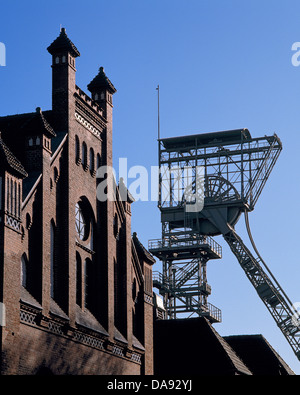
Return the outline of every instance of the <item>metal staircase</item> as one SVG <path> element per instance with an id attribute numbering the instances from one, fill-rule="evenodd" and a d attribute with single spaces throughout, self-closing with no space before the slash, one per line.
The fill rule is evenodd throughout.
<path id="1" fill-rule="evenodd" d="M 206 266 L 209 259 L 220 259 L 222 255 L 222 251 L 221 247 L 212 237 L 206 236 L 205 237 L 185 228 L 185 231 L 169 233 L 165 232 L 163 239 L 149 240 L 149 251 L 162 260 L 163 269 L 163 273 L 154 272 L 153 279 L 153 284 L 159 291 L 163 297 L 165 309 L 168 317 L 172 319 L 196 315 L 206 317 L 212 322 L 221 322 L 221 311 L 217 308 L 206 301 L 211 292 L 211 286 L 207 283 Z"/>
<path id="2" fill-rule="evenodd" d="M 177 267 L 177 269 L 175 277 L 175 284 L 176 288 L 180 288 L 182 286 L 196 274 L 199 269 L 199 266 L 197 261 L 188 262 L 188 263 L 182 267 Z"/>
<path id="3" fill-rule="evenodd" d="M 213 323 L 222 322 L 222 317 L 221 310 L 206 301 L 202 304 L 199 300 L 199 288 L 202 290 L 203 295 L 210 293 L 210 286 L 204 282 L 196 291 L 189 286 L 184 288 L 184 278 L 186 280 L 190 279 L 193 275 L 185 273 L 185 276 L 181 275 L 180 281 L 175 275 L 175 283 L 159 272 L 153 272 L 153 286 L 159 290 L 161 294 L 166 296 L 169 301 L 172 299 L 173 303 L 168 303 L 166 310 L 168 315 L 172 317 L 177 314 L 184 313 L 190 313 L 190 315 L 196 314 L 200 316 L 204 316 Z M 176 299 L 176 305 L 174 302 Z M 194 271 L 196 266 L 195 264 Z"/>

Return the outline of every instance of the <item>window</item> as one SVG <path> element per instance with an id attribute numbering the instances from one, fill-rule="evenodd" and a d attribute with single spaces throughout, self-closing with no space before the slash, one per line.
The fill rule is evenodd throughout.
<path id="1" fill-rule="evenodd" d="M 113 220 L 113 225 L 114 235 L 115 239 L 118 235 L 119 227 L 118 220 L 118 216 L 116 213 Z"/>
<path id="2" fill-rule="evenodd" d="M 17 183 L 15 180 L 14 185 L 14 206 L 13 211 L 14 209 L 14 215 L 17 216 L 18 216 L 18 192 Z"/>
<path id="3" fill-rule="evenodd" d="M 92 292 L 91 293 L 91 288 L 92 272 L 91 274 L 92 266 L 92 262 L 90 259 L 86 259 L 84 263 L 84 299 L 85 307 L 90 307 L 91 296 Z"/>
<path id="4" fill-rule="evenodd" d="M 75 139 L 75 160 L 77 165 L 81 164 L 80 163 L 80 145 L 78 136 L 76 134 Z"/>
<path id="5" fill-rule="evenodd" d="M 82 164 L 85 168 L 87 165 L 87 147 L 85 142 L 83 142 L 82 145 Z"/>
<path id="6" fill-rule="evenodd" d="M 20 203 L 21 195 L 19 182 L 18 182 L 12 178 L 8 177 L 7 176 L 7 180 L 6 201 L 6 209 L 9 213 L 10 214 L 16 217 L 19 217 L 20 211 Z"/>
<path id="7" fill-rule="evenodd" d="M 92 294 L 92 282 L 93 278 L 92 267 L 92 261 L 88 258 L 82 261 L 80 254 L 76 251 L 76 304 L 81 307 L 90 308 L 91 304 Z"/>
<path id="8" fill-rule="evenodd" d="M 82 241 L 86 240 L 88 231 L 87 226 L 83 213 L 82 209 L 79 203 L 78 202 L 75 206 L 75 225 L 77 234 Z"/>
<path id="9" fill-rule="evenodd" d="M 53 222 L 54 221 L 51 221 L 50 230 L 50 292 L 51 298 L 54 298 L 54 293 L 55 289 L 54 285 L 55 279 L 55 226 Z"/>
<path id="10" fill-rule="evenodd" d="M 23 255 L 21 259 L 21 285 L 25 288 L 27 288 L 27 260 L 25 255 Z"/>
<path id="11" fill-rule="evenodd" d="M 7 211 L 10 211 L 10 203 L 9 205 L 10 199 L 10 192 L 9 194 L 10 188 L 10 180 L 11 179 L 7 178 L 7 184 L 6 199 L 6 207 Z"/>
<path id="12" fill-rule="evenodd" d="M 0 210 L 2 210 L 2 177 L 0 177 Z"/>
<path id="13" fill-rule="evenodd" d="M 81 283 L 82 275 L 82 263 L 81 258 L 78 252 L 76 252 L 76 304 L 80 306 L 82 305 L 82 281 Z"/>
<path id="14" fill-rule="evenodd" d="M 101 166 L 101 159 L 100 154 L 97 154 L 97 171 Z"/>
<path id="15" fill-rule="evenodd" d="M 10 196 L 11 200 L 10 205 L 10 213 L 13 214 L 14 214 L 14 205 L 15 201 L 14 192 L 14 183 L 12 179 L 10 181 Z"/>
<path id="16" fill-rule="evenodd" d="M 32 225 L 32 221 L 31 217 L 29 213 L 27 213 L 26 216 L 26 229 L 29 230 L 30 230 L 30 229 Z"/>
<path id="17" fill-rule="evenodd" d="M 54 179 L 55 183 L 57 183 L 59 178 L 59 173 L 57 167 L 54 167 L 54 172 L 53 170 L 54 174 Z"/>
<path id="18" fill-rule="evenodd" d="M 89 168 L 91 173 L 93 173 L 95 169 L 94 156 L 94 151 L 91 147 L 90 150 L 90 161 Z"/>
<path id="19" fill-rule="evenodd" d="M 22 200 L 21 189 L 20 181 L 18 185 L 18 215 L 19 219 L 21 215 L 21 204 Z M 1 188 L 1 181 L 0 183 L 0 190 Z M 0 208 L 1 210 L 1 206 L 0 204 Z M 1 195 L 1 191 L 0 193 Z"/>
<path id="20" fill-rule="evenodd" d="M 132 298 L 134 302 L 135 303 L 136 303 L 137 295 L 137 284 L 136 279 L 135 277 L 132 283 Z"/>

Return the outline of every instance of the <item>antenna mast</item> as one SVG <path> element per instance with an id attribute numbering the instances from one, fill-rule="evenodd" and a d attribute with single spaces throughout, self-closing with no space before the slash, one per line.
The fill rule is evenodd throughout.
<path id="1" fill-rule="evenodd" d="M 160 140 L 160 89 L 159 84 L 156 89 L 158 92 L 158 140 Z"/>

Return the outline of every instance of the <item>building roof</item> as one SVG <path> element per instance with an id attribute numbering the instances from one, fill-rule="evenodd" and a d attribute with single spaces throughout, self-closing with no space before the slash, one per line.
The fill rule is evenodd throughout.
<path id="1" fill-rule="evenodd" d="M 173 375 L 201 376 L 252 375 L 252 372 L 240 357 L 226 341 L 222 338 L 205 317 L 198 317 L 198 318 L 167 320 L 159 320 L 155 321 L 154 330 L 154 350 L 155 374 L 160 375 Z"/>
<path id="2" fill-rule="evenodd" d="M 160 139 L 163 145 L 167 150 L 174 149 L 183 149 L 186 147 L 195 147 L 200 148 L 203 146 L 215 145 L 216 143 L 225 145 L 228 144 L 240 143 L 242 138 L 247 139 L 251 139 L 251 135 L 248 129 L 238 129 L 234 130 L 231 130 L 190 135 Z"/>
<path id="3" fill-rule="evenodd" d="M 251 375 L 253 374 L 243 359 L 236 352 L 226 341 L 215 329 L 209 322 L 211 329 L 214 333 L 220 344 L 227 355 L 229 360 L 235 370 L 236 368 L 237 372 L 239 372 L 247 375 Z"/>
<path id="4" fill-rule="evenodd" d="M 92 80 L 88 86 L 89 91 L 91 92 L 100 88 L 100 89 L 103 88 L 107 89 L 113 94 L 117 91 L 113 84 L 111 82 L 106 75 L 103 67 L 100 67 L 98 75 Z"/>
<path id="5" fill-rule="evenodd" d="M 146 261 L 151 264 L 154 264 L 156 261 L 152 255 L 144 246 L 140 241 L 137 236 L 137 234 L 135 231 L 132 238 L 137 252 L 137 253 L 139 256 L 140 257 Z"/>
<path id="6" fill-rule="evenodd" d="M 6 145 L 1 137 L 1 131 L 0 133 L 0 162 L 2 163 L 3 167 L 8 167 L 8 169 L 18 176 L 21 176 L 21 178 L 24 178 L 28 175 L 23 166 L 21 163 Z"/>
<path id="7" fill-rule="evenodd" d="M 48 135 L 48 137 L 56 137 L 56 132 L 55 134 L 54 130 L 44 116 L 42 111 L 40 107 L 37 107 L 36 111 L 32 116 L 32 117 L 28 119 L 22 127 L 22 129 L 26 131 L 27 132 L 35 132 L 39 134 L 42 133 Z"/>
<path id="8" fill-rule="evenodd" d="M 80 56 L 80 53 L 76 47 L 73 43 L 68 37 L 66 33 L 66 29 L 62 27 L 60 34 L 52 43 L 47 49 L 50 54 L 53 55 L 57 53 L 65 52 L 65 51 L 69 52 L 72 56 L 76 57 Z"/>
<path id="9" fill-rule="evenodd" d="M 229 336 L 223 337 L 226 341 L 243 360 L 253 373 L 253 375 L 269 376 L 286 375 L 296 375 L 292 370 L 262 335 L 238 335 L 236 336 Z"/>

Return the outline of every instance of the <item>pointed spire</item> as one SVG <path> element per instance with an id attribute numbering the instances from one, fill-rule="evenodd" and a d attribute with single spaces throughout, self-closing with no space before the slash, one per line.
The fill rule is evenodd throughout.
<path id="1" fill-rule="evenodd" d="M 106 75 L 103 67 L 100 67 L 98 75 L 92 80 L 88 86 L 88 88 L 90 92 L 95 91 L 99 89 L 107 89 L 112 94 L 113 94 L 117 91 L 113 84 L 111 82 Z"/>
<path id="2" fill-rule="evenodd" d="M 66 33 L 66 29 L 65 28 L 61 28 L 60 34 L 52 43 L 47 49 L 50 54 L 53 55 L 57 53 L 64 52 L 69 52 L 73 57 L 77 57 L 80 56 L 80 53 L 76 47 L 68 37 Z"/>

